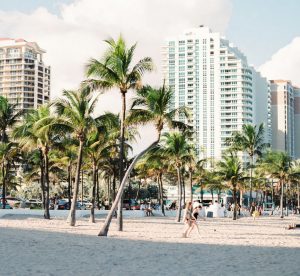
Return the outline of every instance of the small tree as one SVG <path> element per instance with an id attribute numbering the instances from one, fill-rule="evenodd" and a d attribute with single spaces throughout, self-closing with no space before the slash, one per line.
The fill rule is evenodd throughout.
<path id="1" fill-rule="evenodd" d="M 238 158 L 235 153 L 230 153 L 230 154 L 223 157 L 222 161 L 219 162 L 217 168 L 218 166 L 218 173 L 221 178 L 222 179 L 227 182 L 230 189 L 232 190 L 233 194 L 234 209 L 233 212 L 233 220 L 237 220 L 237 198 L 236 196 L 238 183 L 243 179 L 243 175 L 242 166 Z"/>
<path id="2" fill-rule="evenodd" d="M 261 156 L 264 149 L 270 145 L 264 142 L 264 127 L 262 123 L 258 127 L 248 124 L 243 126 L 241 132 L 237 132 L 233 134 L 233 137 L 228 141 L 232 146 L 234 150 L 245 151 L 249 155 L 250 159 L 250 196 L 249 205 L 252 201 L 252 176 L 254 164 L 254 160 L 255 156 Z"/>

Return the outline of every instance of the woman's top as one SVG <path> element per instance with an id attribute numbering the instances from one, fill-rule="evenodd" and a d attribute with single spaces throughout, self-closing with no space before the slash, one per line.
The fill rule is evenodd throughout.
<path id="1" fill-rule="evenodd" d="M 192 220 L 197 220 L 199 214 L 198 210 L 194 210 L 193 214 L 192 215 Z"/>
<path id="2" fill-rule="evenodd" d="M 186 208 L 185 211 L 184 216 L 184 220 L 190 220 L 192 215 L 191 210 L 190 208 Z"/>

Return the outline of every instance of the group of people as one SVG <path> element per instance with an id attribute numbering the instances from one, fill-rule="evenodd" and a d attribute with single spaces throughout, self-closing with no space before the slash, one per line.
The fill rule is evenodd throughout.
<path id="1" fill-rule="evenodd" d="M 194 228 L 196 228 L 198 232 L 199 236 L 200 235 L 199 226 L 198 228 L 197 219 L 199 218 L 202 207 L 199 202 L 195 202 L 194 205 L 189 201 L 186 205 L 185 209 L 184 214 L 183 220 L 185 225 L 184 230 L 182 234 L 182 237 L 185 238 L 189 237 L 190 234 Z"/>

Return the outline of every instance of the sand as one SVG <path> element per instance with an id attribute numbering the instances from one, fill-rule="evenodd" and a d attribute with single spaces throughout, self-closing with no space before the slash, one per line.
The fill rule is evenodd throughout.
<path id="1" fill-rule="evenodd" d="M 174 222 L 174 218 L 153 217 L 131 218 L 124 219 L 124 232 L 116 232 L 116 225 L 114 220 L 108 238 L 98 237 L 97 234 L 103 222 L 103 218 L 98 219 L 95 224 L 90 223 L 87 218 L 79 218 L 76 227 L 70 227 L 63 218 L 57 218 L 47 221 L 38 216 L 27 215 L 19 215 L 5 216 L 0 219 L 0 242 L 1 246 L 0 255 L 0 275 L 170 275 L 300 275 L 300 230 L 285 230 L 284 227 L 291 222 L 299 222 L 300 218 L 295 216 L 282 219 L 278 217 L 261 217 L 255 221 L 248 217 L 233 221 L 229 218 L 215 219 L 209 219 L 199 222 L 200 230 L 200 237 L 196 229 L 188 239 L 181 238 L 183 224 Z"/>

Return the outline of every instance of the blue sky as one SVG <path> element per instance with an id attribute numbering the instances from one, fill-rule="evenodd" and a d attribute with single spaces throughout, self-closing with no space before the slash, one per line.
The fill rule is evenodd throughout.
<path id="1" fill-rule="evenodd" d="M 279 49 L 291 42 L 293 38 L 300 35 L 300 18 L 299 14 L 300 8 L 300 0 L 233 0 L 233 10 L 230 22 L 226 32 L 226 37 L 237 45 L 245 52 L 250 62 L 259 65 L 267 60 L 274 53 Z"/>
<path id="2" fill-rule="evenodd" d="M 62 3 L 68 3 L 66 4 L 73 2 L 73 0 L 0 0 L 0 10 L 11 11 L 31 12 L 34 10 L 38 7 L 45 7 L 50 11 L 54 13 L 58 13 L 59 9 L 59 4 Z"/>
<path id="3" fill-rule="evenodd" d="M 228 27 L 225 33 L 227 38 L 236 44 L 246 55 L 251 63 L 257 66 L 263 63 L 271 57 L 273 53 L 287 44 L 295 37 L 300 35 L 300 18 L 299 14 L 300 8 L 300 0 L 232 0 L 232 12 Z M 26 13 L 30 13 L 39 7 L 45 7 L 52 13 L 59 15 L 59 4 L 64 3 L 68 4 L 74 2 L 74 0 L 0 0 L 0 10 L 7 11 L 18 11 Z"/>

